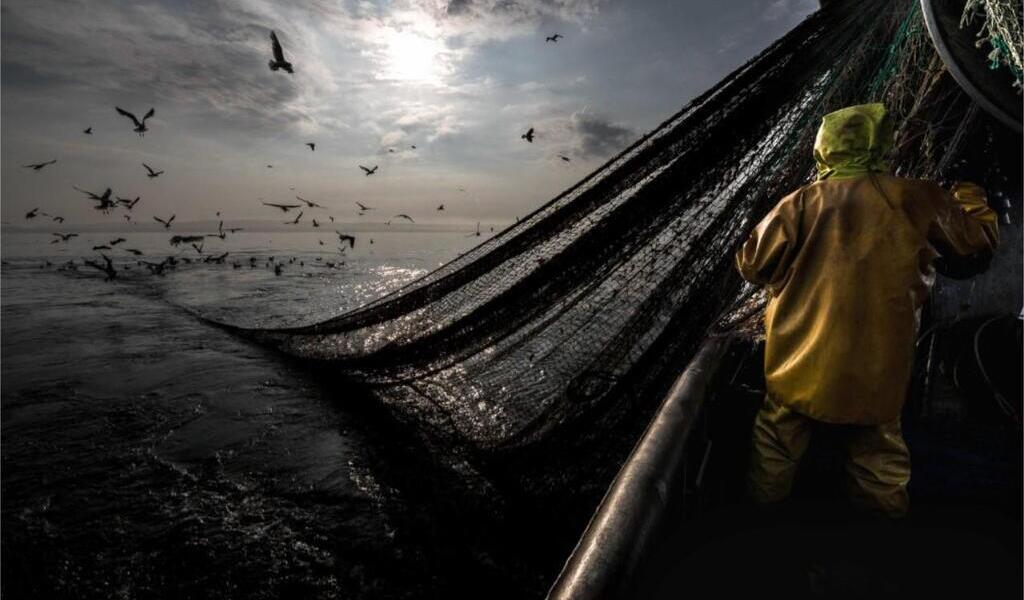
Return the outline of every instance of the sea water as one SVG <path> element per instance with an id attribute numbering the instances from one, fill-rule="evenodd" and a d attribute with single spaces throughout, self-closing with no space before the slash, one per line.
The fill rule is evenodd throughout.
<path id="1" fill-rule="evenodd" d="M 239 233 L 205 240 L 202 255 L 189 245 L 169 246 L 169 233 L 87 233 L 61 244 L 45 233 L 6 233 L 2 237 L 0 280 L 2 311 L 2 538 L 4 595 L 81 598 L 238 597 L 410 598 L 438 595 L 475 566 L 455 559 L 464 552 L 433 523 L 433 517 L 403 472 L 401 444 L 359 394 L 329 396 L 299 365 L 200 322 L 190 310 L 239 325 L 297 325 L 329 318 L 387 294 L 474 246 L 481 238 L 463 233 L 358 233 L 355 247 L 341 251 L 334 233 Z M 81 264 L 83 258 L 99 258 L 93 247 L 123 236 L 128 240 L 105 252 L 119 268 L 115 281 Z M 178 256 L 179 268 L 155 276 L 136 261 L 159 262 L 168 255 Z M 224 264 L 184 262 L 228 251 Z M 60 268 L 72 259 L 78 269 Z M 137 258 L 123 249 L 141 250 Z"/>

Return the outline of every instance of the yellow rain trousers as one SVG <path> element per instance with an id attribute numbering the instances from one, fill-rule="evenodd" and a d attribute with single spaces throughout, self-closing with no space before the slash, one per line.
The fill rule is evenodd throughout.
<path id="1" fill-rule="evenodd" d="M 866 473 L 859 480 L 865 495 L 876 498 L 875 506 L 895 516 L 906 511 L 905 485 L 909 479 L 909 459 L 900 435 L 898 420 L 911 373 L 920 309 L 934 280 L 933 259 L 946 254 L 965 256 L 994 250 L 999 241 L 998 222 L 980 187 L 965 183 L 956 184 L 951 193 L 930 182 L 893 177 L 883 159 L 892 142 L 892 125 L 882 104 L 852 106 L 824 116 L 813 150 L 820 177 L 782 199 L 762 220 L 736 254 L 737 269 L 746 280 L 766 287 L 771 295 L 765 314 L 766 346 L 765 373 L 768 398 L 756 423 L 750 479 L 755 498 L 778 499 L 780 491 L 787 491 L 792 473 L 773 457 L 781 447 L 794 465 L 802 453 L 805 427 L 794 423 L 807 418 L 834 424 L 865 426 L 849 445 L 851 471 Z"/>

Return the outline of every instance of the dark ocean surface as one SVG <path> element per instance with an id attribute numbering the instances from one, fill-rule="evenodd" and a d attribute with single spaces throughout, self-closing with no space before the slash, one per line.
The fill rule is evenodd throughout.
<path id="1" fill-rule="evenodd" d="M 2 554 L 3 597 L 82 598 L 244 597 L 379 598 L 445 597 L 457 587 L 488 580 L 491 559 L 447 536 L 443 515 L 436 515 L 416 482 L 425 477 L 423 466 L 405 460 L 417 451 L 406 438 L 391 431 L 387 417 L 358 393 L 327 392 L 300 365 L 199 322 L 185 307 L 236 324 L 272 326 L 315 322 L 378 298 L 473 246 L 481 239 L 461 233 L 363 233 L 342 258 L 332 233 L 243 233 L 206 242 L 206 254 L 231 253 L 224 264 L 182 264 L 162 278 L 145 272 L 123 248 L 136 248 L 154 262 L 170 254 L 198 258 L 192 247 L 170 248 L 165 233 L 111 234 L 91 232 L 66 244 L 51 244 L 49 234 L 10 233 L 2 238 Z M 108 283 L 93 269 L 58 270 L 63 262 L 96 255 L 90 247 L 123 235 L 129 239 L 108 254 L 130 268 Z M 279 277 L 267 262 L 270 256 L 285 265 Z M 346 261 L 332 269 L 325 261 Z"/>

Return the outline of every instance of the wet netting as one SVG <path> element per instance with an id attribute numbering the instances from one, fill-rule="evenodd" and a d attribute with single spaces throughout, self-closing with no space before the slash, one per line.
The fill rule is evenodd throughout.
<path id="1" fill-rule="evenodd" d="M 757 295 L 742 285 L 733 267 L 733 252 L 755 223 L 782 196 L 813 178 L 812 143 L 821 115 L 847 105 L 884 100 L 901 124 L 894 163 L 902 175 L 932 178 L 952 168 L 963 147 L 980 154 L 990 124 L 947 75 L 930 45 L 917 2 L 881 0 L 833 1 L 613 159 L 545 205 L 471 251 L 400 290 L 352 312 L 307 327 L 249 331 L 261 341 L 364 387 L 403 421 L 460 449 L 461 468 L 485 475 L 497 465 L 521 464 L 514 483 L 524 491 L 606 484 L 663 395 L 716 322 L 730 327 L 758 309 Z"/>

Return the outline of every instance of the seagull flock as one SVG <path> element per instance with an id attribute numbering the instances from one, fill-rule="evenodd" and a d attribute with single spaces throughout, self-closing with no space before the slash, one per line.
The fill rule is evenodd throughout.
<path id="1" fill-rule="evenodd" d="M 224 227 L 224 221 L 220 219 L 217 233 L 197 235 L 173 235 L 168 242 L 174 248 L 187 244 L 202 258 L 197 260 L 204 263 L 224 264 L 230 253 L 224 252 L 218 255 L 203 254 L 206 237 L 215 237 L 225 241 L 228 235 L 243 230 L 238 227 Z M 124 198 L 115 195 L 110 187 L 99 193 L 71 186 L 96 204 L 92 207 L 105 214 L 117 209 L 124 209 L 123 219 L 132 223 L 132 212 L 142 197 Z M 99 254 L 99 259 L 83 259 L 82 265 L 104 272 L 106 281 L 117 279 L 118 270 L 112 260 L 104 251 L 110 251 L 127 242 L 125 238 L 120 237 L 95 246 L 91 249 Z M 263 205 L 278 209 L 285 213 L 295 209 L 300 209 L 294 219 L 282 222 L 291 225 L 298 225 L 308 209 L 327 209 L 323 205 L 296 195 L 297 204 L 262 201 Z M 286 59 L 283 48 L 275 32 L 271 29 L 270 34 L 272 57 L 268 64 L 271 71 L 282 71 L 292 75 L 296 72 L 293 63 Z M 194 259 L 177 257 L 172 255 L 159 262 L 137 259 L 136 263 L 155 275 L 162 275 L 182 262 L 192 263 Z M 132 121 L 132 131 L 142 137 L 149 129 L 147 121 L 155 116 L 155 108 L 151 107 L 140 119 L 133 113 L 115 105 L 116 113 Z M 335 230 L 338 240 L 338 250 L 342 255 L 347 249 L 354 249 L 357 240 L 354 236 Z M 35 207 L 25 214 L 26 221 L 48 216 L 52 222 L 63 224 L 65 217 L 49 214 Z M 81 234 L 76 233 L 54 232 L 50 244 L 67 243 Z M 173 214 L 165 218 L 155 215 L 151 218 L 166 230 L 170 230 L 177 216 Z M 284 263 L 271 256 L 265 263 L 268 268 L 272 267 L 276 275 L 282 275 Z M 27 164 L 22 167 L 38 172 L 59 161 L 53 160 Z M 166 172 L 141 162 L 148 179 L 158 178 Z M 415 220 L 409 214 L 401 213 L 393 216 L 385 222 L 389 227 L 393 221 L 402 220 L 415 224 Z M 380 165 L 366 166 L 359 164 L 359 168 L 367 178 L 377 173 Z M 535 138 L 535 128 L 531 127 L 519 137 L 532 145 Z M 362 216 L 376 208 L 356 201 L 357 215 Z M 322 256 L 315 259 L 331 269 L 344 265 L 344 261 L 323 261 Z M 546 43 L 556 43 L 565 37 L 556 33 L 545 38 Z M 140 258 L 144 253 L 137 249 L 124 247 L 123 251 Z M 72 259 L 60 267 L 66 270 L 77 270 L 77 264 Z M 250 256 L 249 267 L 254 269 L 261 260 Z M 316 142 L 305 142 L 311 152 L 316 152 Z M 321 222 L 311 216 L 312 227 L 319 229 Z M 93 127 L 89 126 L 81 132 L 85 135 L 93 135 Z M 479 221 L 472 236 L 481 236 Z M 557 155 L 563 162 L 570 162 L 569 156 Z M 237 270 L 244 265 L 236 260 L 232 265 Z M 445 211 L 445 204 L 440 204 L 435 211 Z M 121 270 L 128 270 L 131 266 L 123 265 Z M 334 223 L 334 216 L 328 215 L 330 222 Z M 287 263 L 292 264 L 298 259 L 292 258 Z M 410 145 L 410 149 L 417 150 L 417 145 Z M 273 169 L 273 164 L 266 164 L 266 168 Z M 51 266 L 48 260 L 44 266 Z"/>

